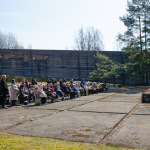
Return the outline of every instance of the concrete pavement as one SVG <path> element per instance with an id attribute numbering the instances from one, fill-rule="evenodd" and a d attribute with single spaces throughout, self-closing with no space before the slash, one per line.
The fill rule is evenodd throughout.
<path id="1" fill-rule="evenodd" d="M 73 141 L 87 142 L 97 144 L 110 144 L 116 146 L 121 145 L 121 146 L 137 148 L 143 148 L 150 149 L 150 144 L 148 143 L 150 138 L 150 117 L 150 105 L 140 104 L 141 98 L 141 92 L 145 91 L 148 88 L 140 87 L 135 88 L 131 87 L 127 87 L 116 91 L 111 90 L 110 93 L 103 93 L 80 97 L 75 99 L 58 102 L 41 106 L 34 106 L 34 105 L 14 107 L 5 110 L 0 108 L 0 131 L 12 134 L 31 136 L 43 137 L 60 139 L 64 140 Z"/>

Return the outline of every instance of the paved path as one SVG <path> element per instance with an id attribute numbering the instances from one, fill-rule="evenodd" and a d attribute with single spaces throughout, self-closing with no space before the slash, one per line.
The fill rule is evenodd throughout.
<path id="1" fill-rule="evenodd" d="M 109 144 L 113 145 L 137 148 L 141 148 L 150 149 L 150 105 L 141 104 L 141 92 L 145 91 L 147 88 L 142 87 L 136 88 L 129 87 L 122 90 L 116 91 L 112 91 L 108 93 L 103 93 L 87 96 L 85 96 L 71 100 L 68 100 L 45 105 L 43 106 L 33 106 L 35 105 L 21 106 L 14 107 L 7 109 L 0 109 L 0 132 L 4 132 L 12 134 L 31 136 L 43 137 L 61 139 L 65 140 L 74 141 L 87 142 L 97 144 Z"/>

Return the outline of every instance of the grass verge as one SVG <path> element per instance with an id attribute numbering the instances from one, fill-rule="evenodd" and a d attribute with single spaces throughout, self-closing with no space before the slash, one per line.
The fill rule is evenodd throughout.
<path id="1" fill-rule="evenodd" d="M 130 150 L 132 149 L 122 148 L 116 148 L 105 146 L 99 147 L 101 146 L 95 146 L 91 144 L 75 142 L 71 142 L 59 140 L 51 139 L 47 138 L 29 137 L 15 135 L 11 135 L 3 133 L 0 133 L 0 149 L 3 150 Z"/>

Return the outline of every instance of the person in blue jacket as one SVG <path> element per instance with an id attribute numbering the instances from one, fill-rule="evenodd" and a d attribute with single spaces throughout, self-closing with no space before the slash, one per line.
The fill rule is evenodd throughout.
<path id="1" fill-rule="evenodd" d="M 64 94 L 60 89 L 57 84 L 58 83 L 54 83 L 54 88 L 53 88 L 55 93 L 61 97 L 62 99 L 63 101 L 64 99 Z"/>
<path id="2" fill-rule="evenodd" d="M 82 79 L 81 83 L 83 86 L 84 88 L 85 83 L 84 79 Z"/>

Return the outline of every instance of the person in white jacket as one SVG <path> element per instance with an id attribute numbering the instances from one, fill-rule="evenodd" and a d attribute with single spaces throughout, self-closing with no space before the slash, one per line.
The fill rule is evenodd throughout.
<path id="1" fill-rule="evenodd" d="M 46 104 L 46 97 L 47 97 L 44 91 L 43 92 L 43 88 L 42 83 L 39 88 L 39 93 L 40 93 L 39 97 L 41 98 L 41 103 L 42 105 Z"/>
<path id="2" fill-rule="evenodd" d="M 11 93 L 10 97 L 11 101 L 11 106 L 15 106 L 16 104 L 16 100 L 18 99 L 17 92 L 18 90 L 19 92 L 19 90 L 16 84 L 15 83 L 15 79 L 12 79 L 11 83 L 11 87 L 10 91 Z"/>

